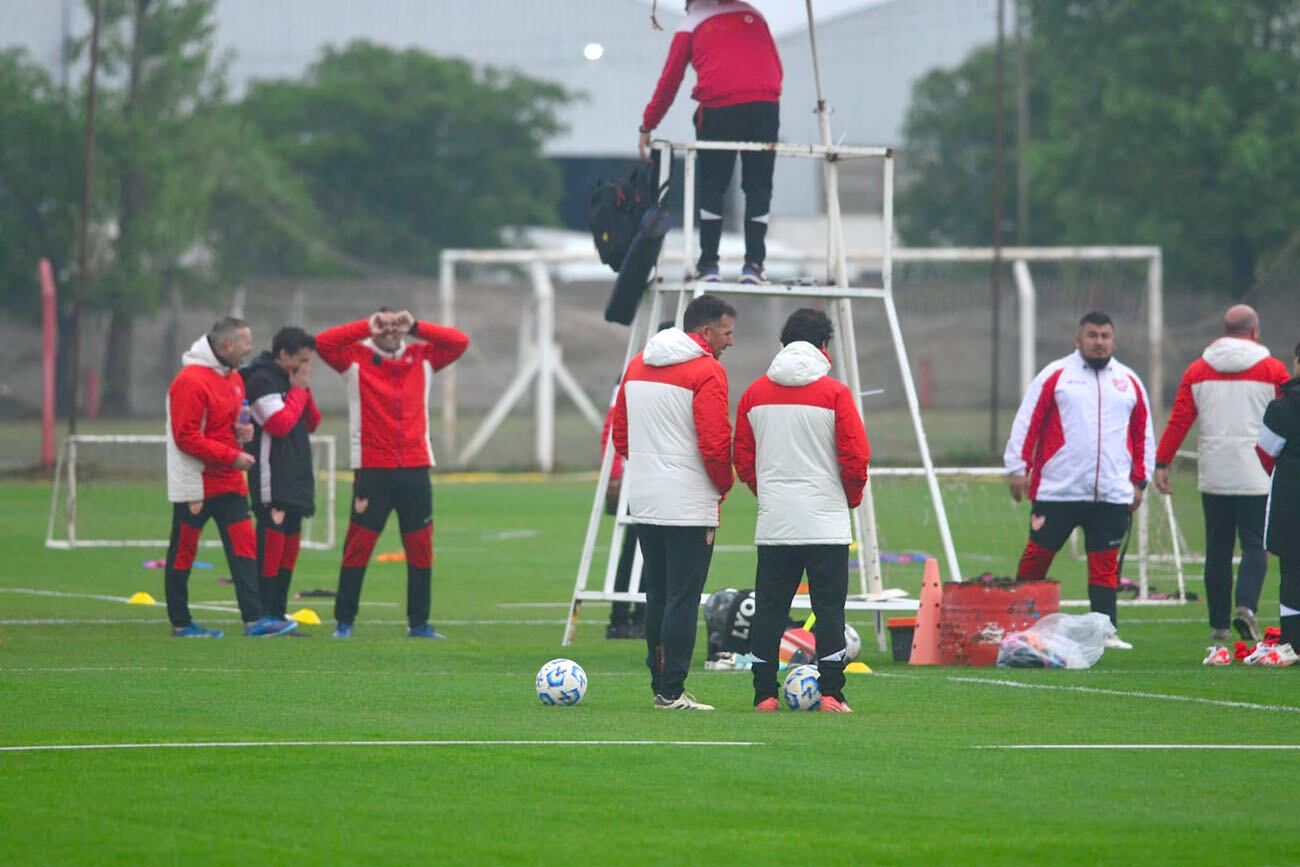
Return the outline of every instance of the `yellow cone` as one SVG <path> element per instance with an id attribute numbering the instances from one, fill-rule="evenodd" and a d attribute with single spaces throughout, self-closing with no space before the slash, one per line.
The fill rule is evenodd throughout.
<path id="1" fill-rule="evenodd" d="M 844 671 L 846 673 L 872 673 L 872 670 L 864 662 L 856 661 L 845 666 Z"/>
<path id="2" fill-rule="evenodd" d="M 146 592 L 141 591 L 135 593 L 127 599 L 127 604 L 138 605 L 156 605 L 156 599 Z"/>
<path id="3" fill-rule="evenodd" d="M 289 619 L 305 625 L 320 625 L 322 621 L 318 615 L 314 610 L 308 608 L 304 608 L 300 610 L 287 615 Z"/>

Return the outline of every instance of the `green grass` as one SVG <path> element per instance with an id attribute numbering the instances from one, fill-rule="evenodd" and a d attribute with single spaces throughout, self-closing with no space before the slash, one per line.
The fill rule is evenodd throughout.
<path id="1" fill-rule="evenodd" d="M 587 606 L 572 649 L 560 649 L 562 609 L 515 606 L 568 600 L 591 494 L 591 482 L 456 484 L 435 481 L 435 619 L 448 642 L 411 642 L 403 637 L 403 566 L 372 564 L 353 642 L 329 640 L 329 601 L 311 600 L 327 624 L 303 641 L 170 640 L 161 609 L 82 597 L 161 593 L 161 572 L 140 566 L 161 550 L 46 551 L 41 545 L 50 490 L 40 483 L 0 486 L 0 745 L 323 740 L 700 740 L 757 742 L 755 746 L 529 746 L 301 747 L 0 753 L 0 861 L 6 864 L 453 863 L 494 864 L 1101 863 L 1295 863 L 1293 810 L 1269 808 L 1266 794 L 1287 779 L 1296 754 L 1258 751 L 999 751 L 978 747 L 1032 743 L 1296 744 L 1295 671 L 1201 668 L 1205 606 L 1121 610 L 1133 652 L 1111 652 L 1085 672 L 908 668 L 874 650 L 868 616 L 850 617 L 868 640 L 865 658 L 878 674 L 849 678 L 853 716 L 752 714 L 748 675 L 693 670 L 688 687 L 719 712 L 686 716 L 652 711 L 641 644 L 603 640 L 604 606 Z M 968 571 L 1008 572 L 1023 544 L 1023 514 L 1011 518 L 1000 483 L 956 491 L 948 500 Z M 885 548 L 936 550 L 920 485 L 882 481 L 876 495 Z M 709 587 L 752 585 L 753 553 L 741 550 L 752 531 L 753 497 L 739 489 L 727 502 Z M 533 697 L 532 677 L 544 660 L 568 654 L 587 667 L 591 692 L 577 708 L 545 708 Z M 150 520 L 165 532 L 168 513 L 160 495 L 139 486 L 103 486 L 108 522 Z M 224 605 L 234 600 L 217 550 L 204 550 L 217 569 L 193 572 L 192 602 Z M 333 587 L 339 552 L 305 552 L 294 587 Z M 1082 596 L 1081 567 L 1063 556 L 1064 596 Z M 886 574 L 890 584 L 914 587 L 920 567 L 894 564 Z M 197 610 L 197 621 L 237 631 L 233 612 Z M 1277 612 L 1275 566 L 1270 576 L 1263 613 L 1271 623 Z M 1196 525 L 1194 490 L 1183 484 L 1178 505 Z M 401 548 L 391 525 L 377 550 Z M 12 591 L 25 588 L 72 595 L 40 596 Z M 104 623 L 22 623 L 37 620 L 112 621 Z"/>

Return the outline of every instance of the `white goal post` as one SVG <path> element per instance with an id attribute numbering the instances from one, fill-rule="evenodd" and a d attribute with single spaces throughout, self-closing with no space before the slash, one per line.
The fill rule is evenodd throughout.
<path id="1" fill-rule="evenodd" d="M 67 550 L 82 548 L 167 548 L 170 540 L 153 538 L 130 538 L 107 534 L 86 534 L 79 531 L 80 499 L 85 481 L 79 480 L 80 452 L 86 446 L 152 447 L 158 449 L 157 460 L 152 463 L 156 476 L 143 479 L 143 484 L 158 483 L 158 516 L 150 525 L 167 526 L 162 504 L 166 502 L 165 480 L 160 480 L 165 473 L 165 458 L 162 453 L 167 439 L 165 435 L 101 435 L 75 434 L 65 438 L 59 447 L 52 490 L 45 546 L 50 549 Z M 312 434 L 310 438 L 314 457 L 319 449 L 323 453 L 315 467 L 318 483 L 324 487 L 324 507 L 317 512 L 319 520 L 311 518 L 304 520 L 301 547 L 320 550 L 333 549 L 336 537 L 336 442 L 334 436 Z M 221 545 L 219 540 L 205 540 L 204 546 Z M 124 503 L 121 508 L 130 508 L 130 504 Z"/>

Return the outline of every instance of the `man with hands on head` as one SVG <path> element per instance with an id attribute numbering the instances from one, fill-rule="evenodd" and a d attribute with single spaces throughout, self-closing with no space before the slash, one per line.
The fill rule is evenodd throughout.
<path id="1" fill-rule="evenodd" d="M 352 510 L 341 567 L 335 610 L 335 638 L 351 638 L 365 572 L 374 547 L 391 511 L 396 510 L 407 562 L 407 594 L 408 636 L 414 638 L 444 638 L 430 625 L 433 506 L 429 472 L 434 462 L 428 421 L 433 375 L 459 358 L 469 346 L 469 337 L 457 329 L 415 319 L 411 312 L 381 308 L 368 318 L 325 330 L 316 336 L 317 356 L 343 376 L 348 400 L 350 465 L 354 471 Z"/>

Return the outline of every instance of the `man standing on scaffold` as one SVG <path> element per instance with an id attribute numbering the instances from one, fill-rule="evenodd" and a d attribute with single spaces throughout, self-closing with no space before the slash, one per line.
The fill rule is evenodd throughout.
<path id="1" fill-rule="evenodd" d="M 764 16 L 750 4 L 736 0 L 686 0 L 686 16 L 674 36 L 656 90 L 644 111 L 639 140 L 640 157 L 647 161 L 652 133 L 673 103 L 689 62 L 698 78 L 691 97 L 700 103 L 693 120 L 699 141 L 777 142 L 783 68 Z M 723 199 L 734 169 L 737 151 L 703 150 L 698 153 L 697 199 L 701 251 L 697 266 L 697 280 L 720 282 L 719 249 L 722 231 Z M 772 151 L 742 151 L 742 189 L 745 195 L 745 259 L 740 283 L 762 284 L 775 155 Z"/>

